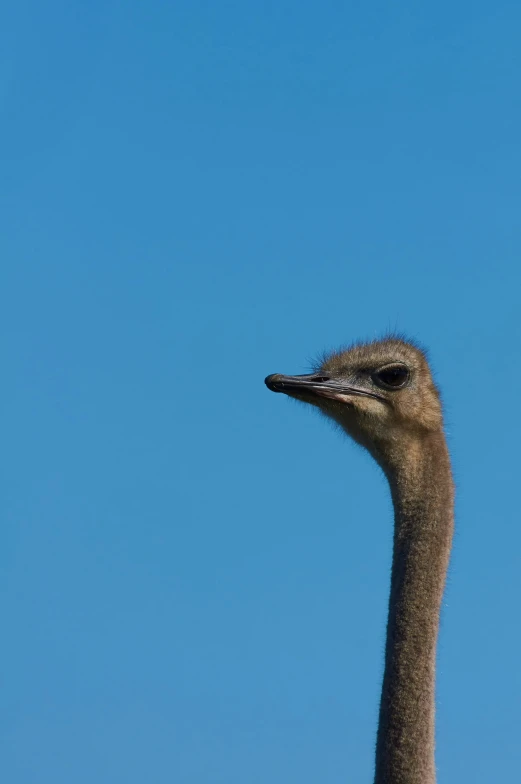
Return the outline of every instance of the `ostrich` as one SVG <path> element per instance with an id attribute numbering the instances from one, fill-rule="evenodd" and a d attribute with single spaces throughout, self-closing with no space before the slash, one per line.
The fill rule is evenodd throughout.
<path id="1" fill-rule="evenodd" d="M 394 510 L 394 537 L 384 670 L 376 745 L 375 784 L 435 784 L 435 659 L 440 610 L 453 533 L 453 485 L 449 456 L 444 434 L 440 398 L 423 351 L 410 342 L 393 336 L 333 353 L 324 359 L 314 373 L 295 376 L 276 374 L 268 376 L 265 381 L 268 388 L 315 406 L 368 451 L 382 468 L 389 483 Z"/>

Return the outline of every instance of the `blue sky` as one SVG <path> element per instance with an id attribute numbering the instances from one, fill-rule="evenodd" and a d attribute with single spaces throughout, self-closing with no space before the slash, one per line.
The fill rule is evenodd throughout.
<path id="1" fill-rule="evenodd" d="M 3 355 L 3 515 L 0 581 L 3 625 L 1 738 L 4 779 L 12 784 L 164 784 L 265 784 L 371 781 L 389 574 L 392 513 L 384 479 L 368 457 L 305 408 L 267 392 L 262 381 L 269 372 L 304 373 L 318 351 L 399 329 L 427 345 L 444 395 L 457 485 L 457 531 L 441 628 L 437 728 L 439 778 L 447 784 L 515 781 L 521 764 L 521 686 L 519 472 L 521 188 L 521 7 L 515 2 L 426 4 L 271 2 L 22 2 L 6 9 L 0 37 L 1 177 L 0 281 Z"/>

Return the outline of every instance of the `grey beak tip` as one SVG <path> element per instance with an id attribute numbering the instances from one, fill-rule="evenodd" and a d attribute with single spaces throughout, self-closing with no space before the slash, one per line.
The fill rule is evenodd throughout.
<path id="1" fill-rule="evenodd" d="M 276 386 L 276 382 L 278 375 L 279 374 L 269 374 L 265 379 L 265 384 L 269 390 L 274 392 L 278 392 L 280 391 Z"/>

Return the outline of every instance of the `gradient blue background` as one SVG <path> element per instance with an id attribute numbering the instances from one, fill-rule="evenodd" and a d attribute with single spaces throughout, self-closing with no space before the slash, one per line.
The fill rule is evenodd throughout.
<path id="1" fill-rule="evenodd" d="M 518 2 L 475 3 L 249 2 L 20 2 L 5 9 L 0 35 L 2 432 L 1 654 L 2 683 L 1 734 L 2 780 L 11 784 L 258 784 L 371 782 L 389 575 L 392 513 L 385 481 L 370 459 L 311 412 L 265 390 L 263 379 L 268 372 L 306 372 L 311 355 L 357 338 L 372 338 L 391 328 L 411 334 L 427 345 L 446 401 L 448 430 L 458 488 L 457 532 L 442 623 L 439 663 L 438 764 L 442 783 L 517 781 L 521 764 L 521 541 L 519 508 L 521 220 L 521 8 Z"/>

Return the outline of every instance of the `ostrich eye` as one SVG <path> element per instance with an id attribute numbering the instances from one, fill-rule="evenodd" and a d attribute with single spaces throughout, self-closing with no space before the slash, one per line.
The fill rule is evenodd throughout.
<path id="1" fill-rule="evenodd" d="M 386 388 L 398 389 L 404 387 L 408 381 L 410 374 L 408 369 L 405 365 L 399 364 L 394 364 L 383 368 L 373 374 L 372 377 L 373 381 L 379 386 Z"/>

